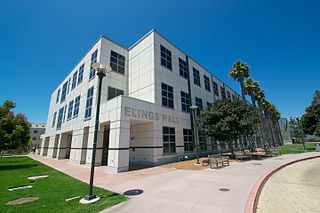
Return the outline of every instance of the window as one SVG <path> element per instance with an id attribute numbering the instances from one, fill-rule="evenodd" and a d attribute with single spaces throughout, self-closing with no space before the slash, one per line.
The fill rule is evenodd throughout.
<path id="1" fill-rule="evenodd" d="M 64 107 L 63 107 L 61 108 L 60 109 L 58 114 L 57 127 L 57 128 L 61 128 L 61 126 L 63 118 Z"/>
<path id="2" fill-rule="evenodd" d="M 90 87 L 92 88 L 88 89 L 87 96 L 86 106 L 85 113 L 85 119 L 87 119 L 91 117 L 92 111 L 93 97 L 94 87 Z"/>
<path id="3" fill-rule="evenodd" d="M 65 82 L 62 88 L 61 98 L 60 103 L 64 102 L 66 98 L 67 89 L 68 85 L 68 82 Z"/>
<path id="4" fill-rule="evenodd" d="M 175 128 L 169 127 L 163 127 L 163 153 L 174 153 L 176 152 L 175 135 Z"/>
<path id="5" fill-rule="evenodd" d="M 192 152 L 194 150 L 194 146 L 192 134 L 192 130 L 190 129 L 183 129 L 184 146 L 184 151 L 187 152 Z"/>
<path id="6" fill-rule="evenodd" d="M 62 123 L 63 122 L 64 124 L 65 120 L 65 119 L 67 111 L 67 105 L 65 105 L 64 110 Z"/>
<path id="7" fill-rule="evenodd" d="M 123 74 L 125 73 L 125 57 L 122 55 L 115 52 L 111 50 L 110 63 L 110 65 L 113 71 Z"/>
<path id="8" fill-rule="evenodd" d="M 226 97 L 225 91 L 224 87 L 220 87 L 221 92 L 221 96 L 224 100 Z"/>
<path id="9" fill-rule="evenodd" d="M 187 63 L 183 60 L 180 58 L 179 59 L 179 66 L 180 76 L 185 77 L 183 78 L 189 79 L 189 73 L 187 67 Z"/>
<path id="10" fill-rule="evenodd" d="M 79 69 L 79 72 L 77 85 L 79 85 L 83 80 L 84 68 L 84 64 L 82 64 Z"/>
<path id="11" fill-rule="evenodd" d="M 55 112 L 53 116 L 52 125 L 52 129 L 55 125 L 55 124 L 57 112 Z"/>
<path id="12" fill-rule="evenodd" d="M 209 77 L 208 78 L 205 74 L 204 77 L 204 81 L 205 89 L 210 92 L 211 92 L 211 89 Z"/>
<path id="13" fill-rule="evenodd" d="M 227 98 L 230 99 L 231 99 L 231 96 L 229 91 L 227 91 Z"/>
<path id="14" fill-rule="evenodd" d="M 71 81 L 71 77 L 70 77 L 67 83 L 68 83 L 67 86 L 67 95 L 69 92 Z"/>
<path id="15" fill-rule="evenodd" d="M 78 116 L 80 103 L 80 95 L 76 97 L 74 102 L 73 117 L 74 118 Z"/>
<path id="16" fill-rule="evenodd" d="M 93 64 L 97 62 L 97 58 L 98 50 L 96 50 L 92 53 L 91 57 L 90 72 L 89 76 L 89 80 L 93 79 L 95 76 L 95 71 L 92 67 L 92 63 Z"/>
<path id="17" fill-rule="evenodd" d="M 199 130 L 199 142 L 200 150 L 207 150 L 206 142 L 206 138 L 205 133 L 203 130 Z"/>
<path id="18" fill-rule="evenodd" d="M 222 149 L 226 149 L 226 143 L 224 142 L 219 142 L 221 150 Z"/>
<path id="19" fill-rule="evenodd" d="M 199 86 L 201 86 L 200 79 L 200 75 L 199 71 L 194 68 L 193 67 L 193 71 L 194 83 L 195 84 Z"/>
<path id="20" fill-rule="evenodd" d="M 232 94 L 232 100 L 235 101 L 235 96 L 236 95 Z"/>
<path id="21" fill-rule="evenodd" d="M 161 56 L 161 65 L 165 66 L 167 69 L 172 70 L 172 62 L 171 51 L 170 51 L 161 45 L 160 44 Z"/>
<path id="22" fill-rule="evenodd" d="M 212 104 L 213 103 L 207 102 L 207 107 L 210 108 Z"/>
<path id="23" fill-rule="evenodd" d="M 203 104 L 202 99 L 201 99 L 197 97 L 195 97 L 195 100 L 197 101 L 195 101 L 197 108 L 198 106 L 197 111 L 197 115 L 199 115 L 201 110 L 203 109 Z"/>
<path id="24" fill-rule="evenodd" d="M 108 87 L 108 95 L 107 100 L 109 100 L 120 95 L 123 95 L 124 93 L 124 91 L 122 90 L 111 87 Z"/>
<path id="25" fill-rule="evenodd" d="M 57 93 L 56 99 L 56 103 L 58 103 L 60 98 L 60 90 L 61 92 L 60 88 Z"/>
<path id="26" fill-rule="evenodd" d="M 37 138 L 35 137 L 33 137 L 32 140 L 37 140 Z"/>
<path id="27" fill-rule="evenodd" d="M 189 94 L 182 91 L 181 92 L 181 107 L 183 112 L 190 112 L 190 96 Z"/>
<path id="28" fill-rule="evenodd" d="M 70 120 L 72 118 L 73 106 L 74 100 L 72 100 L 69 102 L 68 111 L 67 120 Z"/>
<path id="29" fill-rule="evenodd" d="M 33 133 L 36 134 L 39 132 L 36 130 L 34 130 Z"/>
<path id="30" fill-rule="evenodd" d="M 219 96 L 218 85 L 217 83 L 213 81 L 213 91 L 216 96 Z"/>
<path id="31" fill-rule="evenodd" d="M 72 85 L 71 90 L 73 90 L 76 86 L 77 81 L 78 71 L 75 71 L 74 75 L 73 73 Z"/>
<path id="32" fill-rule="evenodd" d="M 173 87 L 170 86 L 166 84 L 162 83 L 162 106 L 165 106 L 170 108 L 174 108 L 173 95 Z"/>

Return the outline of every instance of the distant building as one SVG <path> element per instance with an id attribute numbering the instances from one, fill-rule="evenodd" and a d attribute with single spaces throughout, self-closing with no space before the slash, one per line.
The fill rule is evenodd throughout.
<path id="1" fill-rule="evenodd" d="M 46 125 L 47 124 L 41 124 L 37 123 L 35 124 L 31 124 L 30 131 L 30 137 L 32 141 L 32 146 L 38 147 L 39 144 L 39 147 L 41 143 L 41 139 L 40 136 L 45 133 Z"/>
<path id="2" fill-rule="evenodd" d="M 280 118 L 279 123 L 280 128 L 282 137 L 283 139 L 283 143 L 286 144 L 292 144 L 292 140 L 289 127 L 289 123 L 287 119 L 288 118 Z"/>

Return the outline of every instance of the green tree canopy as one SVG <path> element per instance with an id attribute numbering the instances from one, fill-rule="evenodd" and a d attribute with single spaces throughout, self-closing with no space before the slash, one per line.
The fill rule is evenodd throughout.
<path id="1" fill-rule="evenodd" d="M 314 134 L 320 136 L 320 91 L 318 90 L 316 91 L 311 104 L 305 111 L 306 113 L 302 116 L 301 120 L 301 124 L 303 131 L 307 134 L 313 135 Z"/>
<path id="2" fill-rule="evenodd" d="M 9 100 L 6 100 L 3 105 L 0 106 L 0 153 L 5 150 L 12 149 L 17 149 L 18 147 L 22 147 L 27 145 L 29 141 L 30 137 L 29 132 L 29 124 L 26 117 L 22 114 L 19 114 L 15 115 L 12 111 L 12 109 L 16 106 L 15 103 Z"/>
<path id="3" fill-rule="evenodd" d="M 260 122 L 257 110 L 250 105 L 244 104 L 240 101 L 232 101 L 225 99 L 219 100 L 212 104 L 211 107 L 206 109 L 202 111 L 197 121 L 200 129 L 204 130 L 207 136 L 211 136 L 215 137 L 215 139 L 228 142 L 231 145 L 233 141 L 237 139 L 242 135 L 252 135 L 254 130 L 255 125 Z"/>

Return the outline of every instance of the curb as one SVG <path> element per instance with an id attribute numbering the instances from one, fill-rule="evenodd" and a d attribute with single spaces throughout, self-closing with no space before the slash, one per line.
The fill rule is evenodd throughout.
<path id="1" fill-rule="evenodd" d="M 319 158 L 320 158 L 319 154 L 318 156 L 307 157 L 305 158 L 295 160 L 284 164 L 270 170 L 264 175 L 261 177 L 259 179 L 251 191 L 247 202 L 246 205 L 245 213 L 256 213 L 256 210 L 258 202 L 259 197 L 263 187 L 270 176 L 271 176 L 278 171 L 285 167 L 298 162 L 312 159 Z"/>

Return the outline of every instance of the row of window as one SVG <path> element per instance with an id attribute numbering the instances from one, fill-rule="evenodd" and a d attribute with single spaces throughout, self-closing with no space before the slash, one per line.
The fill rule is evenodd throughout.
<path id="1" fill-rule="evenodd" d="M 173 87 L 164 83 L 161 84 L 162 102 L 162 106 L 168 107 L 174 109 L 174 96 Z M 191 101 L 190 94 L 183 91 L 180 92 L 181 100 L 181 110 L 184 112 L 190 112 Z M 203 108 L 204 108 L 202 99 L 197 97 L 195 97 L 195 105 L 199 108 L 197 109 L 197 113 L 198 115 Z M 212 103 L 208 102 L 207 101 L 207 106 L 210 107 Z M 229 93 L 228 98 L 230 98 L 230 93 L 228 92 Z M 233 99 L 234 101 L 235 97 L 233 94 Z"/>
<path id="2" fill-rule="evenodd" d="M 163 153 L 166 154 L 175 154 L 176 152 L 176 145 L 175 128 L 173 127 L 163 126 L 162 132 L 163 136 Z M 186 152 L 190 152 L 194 151 L 193 133 L 191 129 L 183 129 L 183 133 L 184 151 Z M 198 134 L 199 142 L 199 146 L 200 150 L 207 150 L 207 146 L 205 133 L 203 131 L 199 131 L 199 136 Z M 247 147 L 247 141 L 243 138 L 239 138 L 241 144 L 242 144 Z M 219 142 L 221 149 L 225 149 L 226 147 L 226 143 L 224 142 Z M 217 149 L 218 148 L 217 143 L 215 140 L 212 145 L 213 149 Z M 238 147 L 239 145 L 238 143 L 234 143 L 234 147 Z"/>
<path id="3" fill-rule="evenodd" d="M 57 128 L 61 128 L 62 123 L 65 121 L 65 117 L 67 113 L 67 120 L 70 120 L 77 117 L 79 113 L 80 101 L 80 95 L 75 98 L 75 99 L 70 101 L 68 107 L 66 105 L 63 107 L 59 109 L 58 114 L 57 124 Z M 86 104 L 85 113 L 85 119 L 90 119 L 92 114 L 93 97 L 94 93 L 94 87 L 92 87 L 88 89 L 87 94 Z M 110 99 L 124 94 L 124 91 L 122 90 L 111 87 L 108 87 L 108 100 Z M 53 127 L 55 127 L 55 124 L 57 113 L 56 111 L 53 116 L 52 128 Z"/>
<path id="4" fill-rule="evenodd" d="M 69 92 L 70 86 L 71 83 L 71 90 L 72 90 L 83 81 L 84 69 L 84 63 L 83 63 L 78 70 L 73 73 L 72 78 L 73 79 L 69 78 L 69 80 L 63 84 L 62 88 L 62 92 L 59 88 L 58 92 L 57 90 L 56 103 L 62 103 L 66 100 L 66 96 Z M 110 59 L 110 65 L 113 71 L 121 74 L 125 74 L 125 56 L 122 55 L 115 52 L 111 50 Z M 95 50 L 91 55 L 90 71 L 89 76 L 89 81 L 95 77 L 95 71 L 92 67 L 92 63 L 93 64 L 97 62 L 98 50 Z"/>
<path id="5" fill-rule="evenodd" d="M 165 67 L 170 70 L 172 70 L 172 55 L 171 51 L 164 47 L 165 46 L 160 45 L 160 55 L 161 65 Z M 184 78 L 189 79 L 189 73 L 187 63 L 183 59 L 179 58 L 178 57 L 179 65 L 179 71 L 180 75 Z M 201 87 L 201 79 L 199 70 L 193 67 L 193 80 L 194 84 L 200 87 Z M 203 74 L 204 80 L 205 91 L 206 90 L 211 93 L 211 88 L 210 79 L 208 76 L 204 75 Z M 213 91 L 216 96 L 219 96 L 219 92 L 218 85 L 215 81 L 212 81 L 213 87 Z M 220 88 L 221 92 L 221 96 L 225 99 L 225 89 L 226 88 L 222 87 Z M 230 96 L 230 92 L 226 92 L 229 93 Z M 235 98 L 232 99 L 235 100 Z"/>

